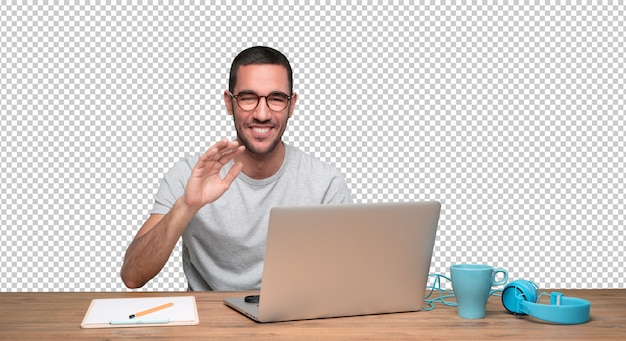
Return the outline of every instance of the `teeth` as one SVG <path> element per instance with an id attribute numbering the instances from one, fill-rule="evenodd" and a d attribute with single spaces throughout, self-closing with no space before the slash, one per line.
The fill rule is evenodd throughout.
<path id="1" fill-rule="evenodd" d="M 254 130 L 254 131 L 258 133 L 265 133 L 269 132 L 270 129 L 268 128 L 260 128 L 256 127 L 252 129 Z"/>

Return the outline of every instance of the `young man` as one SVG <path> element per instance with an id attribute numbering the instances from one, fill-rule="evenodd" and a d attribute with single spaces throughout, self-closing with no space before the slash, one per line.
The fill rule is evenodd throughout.
<path id="1" fill-rule="evenodd" d="M 228 114 L 232 115 L 237 134 L 236 141 L 222 140 L 209 148 L 204 154 L 187 157 L 175 164 L 162 181 L 156 196 L 153 210 L 126 251 L 121 277 L 128 288 L 140 288 L 162 270 L 179 238 L 183 240 L 183 266 L 190 290 L 244 290 L 260 288 L 269 212 L 273 206 L 291 205 L 352 203 L 351 195 L 344 179 L 338 170 L 284 143 L 282 137 L 297 102 L 297 94 L 293 92 L 293 79 L 291 66 L 283 54 L 271 48 L 257 46 L 242 51 L 233 61 L 230 72 L 229 89 L 224 92 L 224 100 Z"/>

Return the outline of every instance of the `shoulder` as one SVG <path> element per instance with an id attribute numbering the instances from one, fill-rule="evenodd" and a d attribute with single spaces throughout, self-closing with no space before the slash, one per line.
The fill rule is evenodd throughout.
<path id="1" fill-rule="evenodd" d="M 325 162 L 294 147 L 287 146 L 288 159 L 293 159 L 286 162 L 291 163 L 290 172 L 293 181 L 292 184 L 299 184 L 306 187 L 306 192 L 312 193 L 316 193 L 320 203 L 347 203 L 352 202 L 351 194 L 343 174 L 334 166 Z"/>
<path id="2" fill-rule="evenodd" d="M 297 148 L 289 145 L 285 144 L 286 149 L 287 161 L 289 163 L 300 170 L 318 173 L 326 173 L 336 175 L 340 175 L 340 172 L 332 165 L 327 163 L 312 155 L 308 154 Z"/>
<path id="3" fill-rule="evenodd" d="M 180 159 L 172 165 L 168 172 L 167 171 L 166 177 L 188 177 L 191 173 L 191 171 L 199 159 L 201 153 L 197 153 L 190 155 L 186 156 Z"/>

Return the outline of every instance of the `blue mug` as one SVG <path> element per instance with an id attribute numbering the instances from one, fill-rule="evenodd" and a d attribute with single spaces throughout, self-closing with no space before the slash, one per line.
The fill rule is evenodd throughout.
<path id="1" fill-rule="evenodd" d="M 469 319 L 477 319 L 484 318 L 486 310 L 486 305 L 492 286 L 503 285 L 508 281 L 508 272 L 504 269 L 482 264 L 455 264 L 450 267 L 452 284 L 457 303 L 459 317 Z M 503 278 L 499 280 L 496 279 L 498 273 L 503 274 Z"/>

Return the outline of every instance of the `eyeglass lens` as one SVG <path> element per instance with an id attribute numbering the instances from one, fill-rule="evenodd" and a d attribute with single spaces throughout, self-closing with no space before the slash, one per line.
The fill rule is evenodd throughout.
<path id="1" fill-rule="evenodd" d="M 254 93 L 242 93 L 233 97 L 235 97 L 240 108 L 246 111 L 250 111 L 255 109 L 257 107 L 261 97 L 265 97 L 268 107 L 273 111 L 281 111 L 285 109 L 289 103 L 290 97 L 283 93 L 272 93 L 266 96 L 260 96 Z"/>

